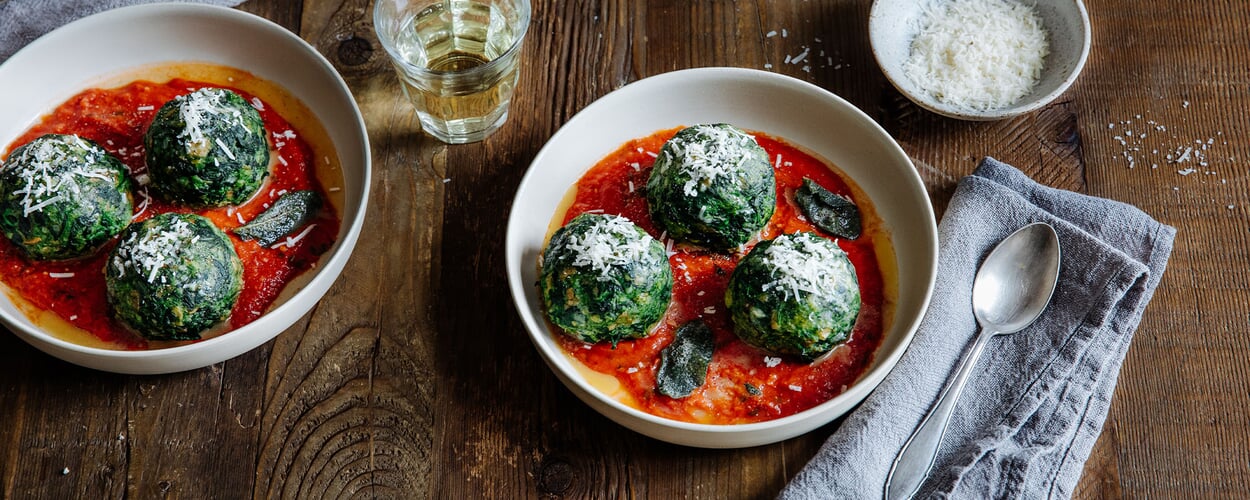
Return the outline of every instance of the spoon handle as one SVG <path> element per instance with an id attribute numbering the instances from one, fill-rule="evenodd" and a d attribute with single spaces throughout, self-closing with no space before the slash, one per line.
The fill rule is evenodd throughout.
<path id="1" fill-rule="evenodd" d="M 967 381 L 968 377 L 989 340 L 996 332 L 982 330 L 971 349 L 960 362 L 956 375 L 943 391 L 938 400 L 905 444 L 895 460 L 887 478 L 885 496 L 887 500 L 893 499 L 910 498 L 921 486 L 934 462 L 957 401 Z"/>

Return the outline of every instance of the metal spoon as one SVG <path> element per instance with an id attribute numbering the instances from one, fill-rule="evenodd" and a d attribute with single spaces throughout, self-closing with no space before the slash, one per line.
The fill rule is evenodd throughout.
<path id="1" fill-rule="evenodd" d="M 938 401 L 906 443 L 895 461 L 887 478 L 885 492 L 886 499 L 909 498 L 917 492 L 933 464 L 957 401 L 972 370 L 990 338 L 996 335 L 1018 332 L 1033 322 L 1045 308 L 1051 298 L 1058 277 L 1061 254 L 1057 235 L 1052 227 L 1044 223 L 1034 223 L 1017 230 L 997 245 L 984 260 L 974 280 L 972 296 L 973 310 L 981 330 L 972 347 L 960 363 L 955 377 L 944 390 Z"/>

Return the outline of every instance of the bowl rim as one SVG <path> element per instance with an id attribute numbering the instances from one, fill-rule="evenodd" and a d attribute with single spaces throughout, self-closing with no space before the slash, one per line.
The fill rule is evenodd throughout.
<path id="1" fill-rule="evenodd" d="M 506 268 L 514 305 L 531 340 L 550 369 L 563 381 L 572 380 L 579 390 L 570 391 L 581 398 L 583 394 L 627 416 L 667 428 L 712 435 L 762 432 L 794 425 L 810 424 L 809 419 L 817 418 L 820 422 L 801 431 L 806 432 L 843 414 L 823 416 L 853 398 L 859 403 L 878 385 L 897 363 L 910 344 L 929 306 L 936 280 L 938 251 L 936 219 L 922 180 L 909 157 L 897 142 L 872 118 L 857 107 L 834 93 L 811 83 L 781 74 L 748 68 L 728 67 L 702 67 L 661 73 L 632 82 L 597 99 L 573 116 L 552 135 L 534 158 L 518 186 L 509 217 L 505 246 Z M 889 150 L 903 159 L 911 168 L 907 170 L 907 180 L 915 184 L 928 203 L 923 204 L 927 216 L 926 235 L 933 244 L 924 263 L 929 275 L 923 278 L 926 286 L 917 314 L 905 321 L 895 323 L 894 328 L 905 329 L 905 334 L 897 347 L 878 363 L 874 362 L 846 391 L 809 409 L 783 417 L 765 421 L 737 424 L 709 424 L 680 421 L 654 415 L 620 402 L 587 383 L 580 374 L 566 373 L 552 358 L 565 355 L 553 341 L 550 346 L 539 337 L 547 333 L 535 323 L 544 319 L 526 315 L 529 304 L 520 266 L 525 264 L 511 257 L 515 236 L 512 229 L 522 215 L 515 210 L 530 184 L 542 182 L 534 167 L 550 155 L 555 143 L 593 113 L 611 102 L 610 96 L 627 94 L 650 86 L 665 85 L 691 77 L 703 77 L 729 79 L 744 79 L 789 86 L 797 92 L 815 93 L 853 114 L 876 134 L 884 138 Z M 606 413 L 607 417 L 629 428 L 657 439 L 686 445 L 714 447 L 691 440 L 665 438 L 643 431 Z M 771 443 L 800 434 L 794 433 L 771 439 L 755 439 L 747 446 Z M 586 169 L 593 165 L 596 159 L 588 160 Z"/>
<path id="2" fill-rule="evenodd" d="M 980 111 L 941 105 L 918 97 L 900 82 L 906 75 L 897 74 L 889 69 L 891 67 L 877 46 L 875 32 L 879 31 L 879 20 L 886 16 L 881 7 L 887 0 L 873 0 L 869 15 L 869 44 L 874 60 L 881 71 L 894 88 L 912 102 L 924 109 L 943 116 L 969 121 L 990 121 L 1006 119 L 1029 113 L 1048 105 L 1069 89 L 1082 72 L 1088 60 L 1092 45 L 1092 29 L 1087 7 L 1082 0 L 1065 0 L 1063 4 L 1072 6 L 1079 15 L 1080 22 L 1081 47 L 1079 56 L 1060 84 L 1050 92 L 1028 101 L 1005 107 Z"/>
<path id="3" fill-rule="evenodd" d="M 371 181 L 372 159 L 370 143 L 363 117 L 353 95 L 340 74 L 326 58 L 307 42 L 279 24 L 251 13 L 218 5 L 168 2 L 162 3 L 133 5 L 107 10 L 78 19 L 50 31 L 20 49 L 0 64 L 0 71 L 38 51 L 40 47 L 68 33 L 139 17 L 158 17 L 165 14 L 212 16 L 269 32 L 292 43 L 300 50 L 308 53 L 324 73 L 332 77 L 328 83 L 345 97 L 356 128 L 363 154 L 360 200 L 356 207 L 355 221 L 340 230 L 339 238 L 317 267 L 308 271 L 314 273 L 301 289 L 250 323 L 217 336 L 185 345 L 156 349 L 134 350 L 115 350 L 76 344 L 27 325 L 31 321 L 10 321 L 7 312 L 0 310 L 0 318 L 9 329 L 30 343 L 34 339 L 45 344 L 34 346 L 58 358 L 93 369 L 121 373 L 150 373 L 137 366 L 134 370 L 109 369 L 70 360 L 49 350 L 66 351 L 87 357 L 139 361 L 188 356 L 217 349 L 222 344 L 248 347 L 238 353 L 211 363 L 171 370 L 160 370 L 152 373 L 168 373 L 191 370 L 233 358 L 274 338 L 307 314 L 307 310 L 270 334 L 262 320 L 267 317 L 282 317 L 300 307 L 299 300 L 316 291 L 314 284 L 324 282 L 327 290 L 337 279 L 350 256 L 361 231 L 367 210 Z M 310 309 L 321 299 L 319 295 L 306 309 Z M 111 76 L 100 73 L 93 78 Z"/>

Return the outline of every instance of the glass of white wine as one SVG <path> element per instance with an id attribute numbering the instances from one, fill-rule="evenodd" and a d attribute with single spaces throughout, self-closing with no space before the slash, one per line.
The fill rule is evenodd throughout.
<path id="1" fill-rule="evenodd" d="M 374 6 L 374 26 L 380 40 L 398 73 L 405 93 L 414 106 L 423 128 L 434 137 L 450 145 L 482 141 L 506 122 L 510 103 L 518 78 L 521 47 L 530 21 L 530 0 L 377 0 Z"/>

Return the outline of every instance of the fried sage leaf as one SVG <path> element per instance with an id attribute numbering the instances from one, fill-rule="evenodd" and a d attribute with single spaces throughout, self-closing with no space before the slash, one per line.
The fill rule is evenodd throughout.
<path id="1" fill-rule="evenodd" d="M 661 351 L 661 360 L 657 375 L 657 392 L 669 397 L 680 398 L 688 396 L 696 389 L 704 384 L 714 349 L 714 335 L 710 328 L 701 320 L 696 320 L 680 326 L 672 343 Z"/>
<path id="2" fill-rule="evenodd" d="M 308 190 L 287 193 L 275 201 L 273 205 L 245 225 L 235 228 L 232 232 L 245 240 L 255 240 L 262 246 L 269 246 L 289 235 L 312 220 L 320 209 L 322 201 L 317 192 Z"/>
<path id="3" fill-rule="evenodd" d="M 859 211 L 855 204 L 845 197 L 830 192 L 809 178 L 804 178 L 803 184 L 795 193 L 795 200 L 799 207 L 807 218 L 820 229 L 835 236 L 848 239 L 857 239 L 861 233 L 861 219 Z"/>

